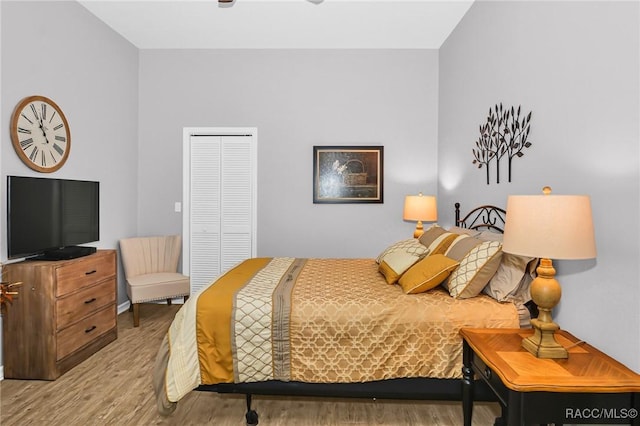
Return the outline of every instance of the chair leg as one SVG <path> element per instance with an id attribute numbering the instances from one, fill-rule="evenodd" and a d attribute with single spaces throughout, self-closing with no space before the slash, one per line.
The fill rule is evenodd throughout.
<path id="1" fill-rule="evenodd" d="M 139 303 L 135 303 L 134 305 L 133 303 L 133 323 L 134 327 L 138 327 L 139 325 L 139 311 L 140 305 Z"/>
<path id="2" fill-rule="evenodd" d="M 169 298 L 165 300 L 167 300 L 167 305 L 171 305 L 172 303 L 172 299 Z"/>

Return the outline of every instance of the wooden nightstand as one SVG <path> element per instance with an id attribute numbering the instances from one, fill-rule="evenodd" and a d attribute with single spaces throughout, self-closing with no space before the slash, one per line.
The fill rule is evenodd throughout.
<path id="1" fill-rule="evenodd" d="M 524 329 L 462 329 L 460 333 L 463 339 L 463 402 L 464 424 L 470 426 L 473 406 L 474 373 L 486 382 L 498 398 L 502 408 L 502 417 L 496 419 L 495 425 L 560 424 L 625 424 L 640 425 L 640 376 L 608 356 L 564 331 L 555 335 L 559 343 L 569 349 L 569 359 L 538 359 L 521 347 L 522 338 L 531 335 L 533 331 Z"/>

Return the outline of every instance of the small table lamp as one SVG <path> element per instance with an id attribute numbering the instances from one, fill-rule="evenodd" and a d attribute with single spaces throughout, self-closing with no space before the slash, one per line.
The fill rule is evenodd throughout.
<path id="1" fill-rule="evenodd" d="M 596 257 L 596 251 L 592 215 L 589 196 L 579 195 L 550 195 L 552 189 L 546 186 L 543 190 L 544 195 L 524 196 L 508 196 L 507 212 L 503 240 L 503 251 L 514 254 L 540 258 L 540 264 L 537 270 L 537 276 L 531 284 L 531 295 L 539 310 L 539 318 L 530 320 L 535 331 L 533 335 L 523 340 L 522 346 L 538 358 L 568 358 L 568 351 L 555 340 L 554 333 L 560 328 L 552 319 L 551 311 L 561 299 L 561 286 L 555 278 L 555 272 L 551 259 L 588 259 Z"/>
<path id="2" fill-rule="evenodd" d="M 418 195 L 410 195 L 405 197 L 405 200 L 403 214 L 403 219 L 409 221 L 417 221 L 416 229 L 414 232 L 414 238 L 419 238 L 424 232 L 422 221 L 437 221 L 437 208 L 436 197 L 432 196 L 425 196 L 421 193 Z"/>

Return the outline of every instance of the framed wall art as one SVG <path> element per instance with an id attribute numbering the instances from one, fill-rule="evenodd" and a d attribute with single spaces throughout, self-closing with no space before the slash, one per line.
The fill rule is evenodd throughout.
<path id="1" fill-rule="evenodd" d="M 383 203 L 383 146 L 313 146 L 313 203 Z"/>

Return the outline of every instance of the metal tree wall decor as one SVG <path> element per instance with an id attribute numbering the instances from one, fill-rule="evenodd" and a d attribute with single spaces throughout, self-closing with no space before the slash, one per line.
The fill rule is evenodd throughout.
<path id="1" fill-rule="evenodd" d="M 512 160 L 516 157 L 522 157 L 524 154 L 523 150 L 533 145 L 528 140 L 532 111 L 521 117 L 521 106 L 508 108 L 503 108 L 502 102 L 489 109 L 486 123 L 479 126 L 480 136 L 476 142 L 476 146 L 473 150 L 474 159 L 472 163 L 477 165 L 480 169 L 485 167 L 487 184 L 490 184 L 490 164 L 495 161 L 496 183 L 500 183 L 500 162 L 506 156 L 508 163 L 508 181 L 511 182 L 512 173 Z"/>

